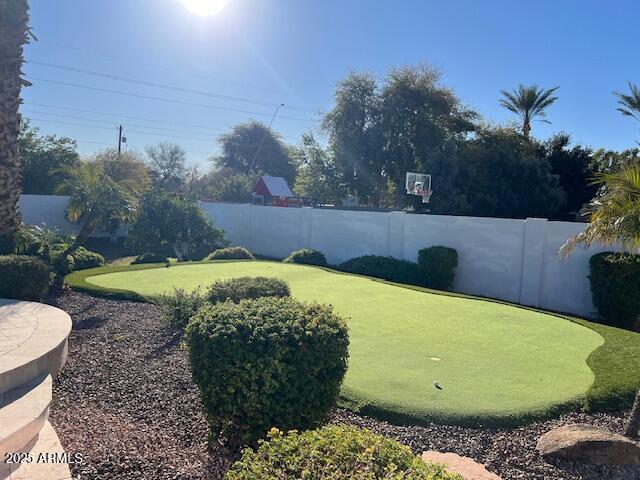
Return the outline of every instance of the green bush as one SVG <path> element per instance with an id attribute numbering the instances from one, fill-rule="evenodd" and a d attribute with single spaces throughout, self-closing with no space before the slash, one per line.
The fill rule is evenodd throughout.
<path id="1" fill-rule="evenodd" d="M 425 463 L 406 446 L 365 429 L 343 425 L 335 425 L 299 433 L 294 431 L 284 434 L 275 428 L 268 433 L 268 441 L 261 441 L 257 450 L 245 449 L 241 457 L 231 468 L 224 478 L 227 480 L 284 479 L 363 480 L 385 479 L 394 480 L 463 480 L 459 475 L 446 472 L 442 466 Z"/>
<path id="2" fill-rule="evenodd" d="M 289 263 L 308 264 L 313 265 L 326 266 L 327 262 L 326 258 L 322 252 L 312 249 L 301 249 L 292 252 L 283 260 L 285 263 Z"/>
<path id="3" fill-rule="evenodd" d="M 442 246 L 436 246 L 423 249 L 418 252 L 418 264 L 422 271 L 424 277 L 425 285 L 430 288 L 441 290 L 449 290 L 453 285 L 455 277 L 455 271 L 458 261 L 458 255 L 455 249 Z"/>
<path id="4" fill-rule="evenodd" d="M 74 260 L 75 270 L 79 270 L 98 267 L 105 265 L 105 259 L 101 254 L 87 250 L 85 247 L 80 246 L 76 250 L 72 252 L 72 256 Z"/>
<path id="5" fill-rule="evenodd" d="M 70 254 L 64 255 L 63 254 L 69 246 L 65 244 L 58 244 L 51 247 L 50 260 L 51 265 L 56 272 L 61 275 L 66 275 L 76 270 L 74 257 Z"/>
<path id="6" fill-rule="evenodd" d="M 10 255 L 6 256 L 0 256 L 0 298 L 9 298 L 14 299 L 39 301 L 47 294 L 52 278 L 50 267 L 43 261 L 37 257 L 18 255 Z"/>
<path id="7" fill-rule="evenodd" d="M 248 259 L 255 259 L 254 255 L 247 249 L 240 246 L 232 247 L 223 248 L 216 250 L 208 255 L 205 259 L 206 261 L 217 260 L 225 260 Z"/>
<path id="8" fill-rule="evenodd" d="M 175 288 L 172 294 L 166 294 L 159 297 L 158 302 L 162 309 L 165 320 L 173 327 L 179 329 L 185 328 L 189 321 L 206 302 L 206 299 L 200 288 L 190 292 L 181 289 Z"/>
<path id="9" fill-rule="evenodd" d="M 408 261 L 395 259 L 391 257 L 369 255 L 352 259 L 339 265 L 339 269 L 347 272 L 375 277 L 399 283 L 409 284 L 423 286 L 425 285 L 424 277 L 418 264 Z"/>
<path id="10" fill-rule="evenodd" d="M 151 252 L 147 252 L 143 254 L 136 257 L 130 264 L 138 264 L 159 263 L 167 263 L 168 259 L 166 256 L 159 254 Z"/>
<path id="11" fill-rule="evenodd" d="M 591 290 L 593 302 L 603 323 L 614 326 L 632 328 L 640 316 L 640 255 L 613 253 L 615 252 L 604 252 L 592 256 L 589 262 Z"/>
<path id="12" fill-rule="evenodd" d="M 213 437 L 224 441 L 231 446 L 254 443 L 258 439 L 264 437 L 268 429 L 274 426 L 283 429 L 306 429 L 318 425 L 334 405 L 347 365 L 349 339 L 346 324 L 342 318 L 333 313 L 330 306 L 297 302 L 293 299 L 268 297 L 255 300 L 244 300 L 237 304 L 230 302 L 203 306 L 187 325 L 185 335 L 190 351 L 190 358 L 194 381 L 198 385 Z"/>
<path id="13" fill-rule="evenodd" d="M 250 277 L 246 276 L 227 280 L 223 280 L 217 281 L 209 287 L 207 297 L 210 302 L 215 304 L 229 300 L 236 303 L 244 299 L 256 299 L 262 297 L 286 297 L 290 296 L 290 289 L 287 283 L 277 278 L 261 277 Z"/>

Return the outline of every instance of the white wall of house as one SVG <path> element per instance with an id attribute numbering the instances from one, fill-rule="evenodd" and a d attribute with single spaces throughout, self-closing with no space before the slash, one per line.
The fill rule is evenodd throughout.
<path id="1" fill-rule="evenodd" d="M 584 228 L 584 224 L 567 222 L 551 222 L 544 219 L 507 219 L 407 214 L 400 212 L 372 212 L 303 208 L 285 208 L 201 202 L 200 206 L 219 228 L 223 228 L 232 244 L 246 246 L 259 255 L 281 258 L 293 250 L 308 247 L 322 251 L 330 263 L 340 263 L 354 257 L 370 254 L 391 256 L 416 262 L 419 249 L 441 244 L 458 250 L 459 263 L 454 286 L 455 291 L 501 299 L 517 303 L 587 316 L 593 313 L 588 277 L 588 259 L 603 248 L 576 249 L 568 260 L 558 259 L 557 252 L 566 239 Z M 22 195 L 20 205 L 25 224 L 46 224 L 64 231 L 73 231 L 76 227 L 64 219 L 67 197 Z"/>

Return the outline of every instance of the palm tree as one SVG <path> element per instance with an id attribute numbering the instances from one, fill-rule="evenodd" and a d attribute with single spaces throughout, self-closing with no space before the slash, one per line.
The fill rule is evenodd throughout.
<path id="1" fill-rule="evenodd" d="M 630 95 L 617 92 L 613 92 L 618 98 L 618 104 L 621 106 L 616 109 L 624 115 L 632 117 L 639 121 L 640 121 L 640 88 L 636 85 L 629 82 L 630 91 Z"/>
<path id="2" fill-rule="evenodd" d="M 66 167 L 65 171 L 67 178 L 61 183 L 57 189 L 59 193 L 70 195 L 67 217 L 71 222 L 80 222 L 82 226 L 75 240 L 64 254 L 69 254 L 86 241 L 94 231 L 98 229 L 114 233 L 121 224 L 132 221 L 136 218 L 142 189 L 135 180 L 125 179 L 117 181 L 106 175 L 102 165 L 97 162 L 83 162 L 80 166 L 73 168 Z"/>
<path id="3" fill-rule="evenodd" d="M 520 84 L 517 89 L 510 92 L 505 90 L 501 90 L 501 94 L 505 97 L 500 100 L 500 105 L 517 114 L 520 118 L 522 122 L 522 134 L 528 139 L 531 129 L 531 122 L 536 119 L 550 124 L 548 120 L 544 119 L 546 115 L 545 109 L 555 102 L 559 98 L 553 95 L 559 86 L 549 89 L 543 89 L 535 85 L 527 86 Z"/>
<path id="4" fill-rule="evenodd" d="M 18 109 L 21 102 L 20 97 L 21 88 L 30 84 L 20 76 L 23 62 L 23 47 L 29 40 L 31 36 L 28 25 L 29 16 L 27 0 L 0 0 L 0 70 L 0 244 L 9 249 L 13 242 L 13 235 L 20 222 L 20 216 L 18 210 L 18 201 L 20 193 L 20 161 L 18 149 L 18 136 L 20 129 L 20 116 Z"/>
<path id="5" fill-rule="evenodd" d="M 640 161 L 636 161 L 629 166 L 616 172 L 600 174 L 595 181 L 602 186 L 602 194 L 593 200 L 588 207 L 591 214 L 590 222 L 584 231 L 570 238 L 563 246 L 560 251 L 561 255 L 568 256 L 576 245 L 581 244 L 588 246 L 598 243 L 608 245 L 620 245 L 626 252 L 636 252 L 640 247 Z M 635 438 L 640 428 L 640 389 L 635 398 L 634 403 L 626 424 L 624 434 L 631 438 Z"/>

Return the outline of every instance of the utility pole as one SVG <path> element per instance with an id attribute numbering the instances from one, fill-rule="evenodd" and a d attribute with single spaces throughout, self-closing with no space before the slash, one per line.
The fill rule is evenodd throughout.
<path id="1" fill-rule="evenodd" d="M 250 171 L 252 170 L 254 166 L 260 150 L 267 134 L 271 127 L 275 119 L 278 112 L 281 107 L 286 106 L 282 102 L 276 109 L 272 118 L 268 126 L 263 135 L 256 151 L 250 167 L 249 170 Z"/>
<path id="2" fill-rule="evenodd" d="M 122 135 L 123 129 L 122 125 L 120 125 L 118 131 L 118 155 L 119 157 L 121 153 L 122 139 Z"/>

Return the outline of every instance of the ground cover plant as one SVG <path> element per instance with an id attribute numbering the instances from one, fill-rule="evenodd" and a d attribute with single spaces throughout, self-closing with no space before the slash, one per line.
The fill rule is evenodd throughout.
<path id="1" fill-rule="evenodd" d="M 135 264 L 140 264 L 161 263 L 166 263 L 169 261 L 167 257 L 161 254 L 151 252 L 147 252 L 138 256 L 130 263 Z"/>
<path id="2" fill-rule="evenodd" d="M 348 348 L 348 333 L 345 321 L 333 312 L 331 307 L 317 304 L 305 304 L 289 298 L 266 297 L 255 300 L 244 300 L 238 303 L 226 302 L 202 307 L 190 321 L 185 331 L 194 380 L 200 389 L 203 404 L 211 429 L 212 436 L 234 447 L 253 443 L 264 436 L 272 425 L 284 429 L 306 429 L 320 424 L 334 405 L 347 366 Z"/>
<path id="3" fill-rule="evenodd" d="M 348 479 L 359 480 L 389 479 L 400 480 L 463 480 L 459 475 L 446 472 L 442 466 L 425 463 L 406 446 L 365 429 L 343 425 L 335 425 L 300 433 L 296 431 L 284 433 L 275 428 L 269 433 L 268 441 L 262 441 L 257 450 L 245 449 L 240 460 L 234 464 L 226 476 L 225 480 L 252 480 L 260 478 L 344 480 Z"/>
<path id="4" fill-rule="evenodd" d="M 341 404 L 354 410 L 399 422 L 424 423 L 431 421 L 475 425 L 520 423 L 531 418 L 555 414 L 560 407 L 579 407 L 585 402 L 605 409 L 610 401 L 626 402 L 640 382 L 640 360 L 633 354 L 638 334 L 616 329 L 595 330 L 594 324 L 584 321 L 589 328 L 556 316 L 507 304 L 470 298 L 454 294 L 434 293 L 419 287 L 405 287 L 378 280 L 312 266 L 263 261 L 184 264 L 168 268 L 142 269 L 107 267 L 73 274 L 66 279 L 81 288 L 107 291 L 135 287 L 137 294 L 151 299 L 178 286 L 188 291 L 217 278 L 222 280 L 250 275 L 276 277 L 288 282 L 293 298 L 330 304 L 348 320 L 350 331 L 350 364 L 341 392 Z"/>
<path id="5" fill-rule="evenodd" d="M 325 255 L 321 252 L 317 250 L 311 249 L 302 249 L 291 252 L 282 262 L 288 263 L 292 263 L 305 264 L 325 266 L 328 265 Z"/>

